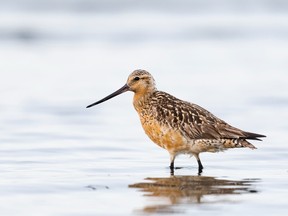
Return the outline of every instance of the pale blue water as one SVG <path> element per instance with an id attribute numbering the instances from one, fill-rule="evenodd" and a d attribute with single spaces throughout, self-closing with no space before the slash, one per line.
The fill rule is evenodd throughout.
<path id="1" fill-rule="evenodd" d="M 216 7 L 212 0 L 201 3 L 194 1 L 154 1 L 138 4 L 125 1 L 121 5 L 114 0 L 110 5 L 105 1 L 80 1 L 40 1 L 1 1 L 0 2 L 0 99 L 0 215 L 48 215 L 136 215 L 140 214 L 183 215 L 195 214 L 208 215 L 214 214 L 223 215 L 287 215 L 288 171 L 287 165 L 288 95 L 287 78 L 288 60 L 288 26 L 287 3 L 283 1 L 246 1 L 221 1 L 223 6 Z M 201 157 L 205 168 L 202 177 L 197 178 L 197 165 L 195 159 L 184 155 L 176 159 L 176 165 L 184 168 L 176 170 L 174 177 L 170 177 L 168 166 L 169 162 L 168 153 L 153 144 L 145 135 L 132 105 L 132 93 L 127 93 L 91 109 L 84 108 L 89 104 L 103 97 L 122 86 L 130 72 L 138 68 L 146 69 L 154 75 L 158 88 L 181 98 L 201 105 L 234 126 L 250 131 L 266 134 L 267 138 L 262 142 L 253 142 L 258 150 L 238 149 L 217 154 L 203 153 Z"/>

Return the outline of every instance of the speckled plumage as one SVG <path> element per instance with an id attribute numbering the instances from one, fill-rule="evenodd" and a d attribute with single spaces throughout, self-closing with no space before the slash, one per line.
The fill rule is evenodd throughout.
<path id="1" fill-rule="evenodd" d="M 133 104 L 140 118 L 143 129 L 152 141 L 169 152 L 170 156 L 170 167 L 173 171 L 175 157 L 180 154 L 188 154 L 193 155 L 197 159 L 199 172 L 202 172 L 203 167 L 199 157 L 200 152 L 216 152 L 223 151 L 229 148 L 250 147 L 248 148 L 255 149 L 253 145 L 247 141 L 247 139 L 258 140 L 265 135 L 247 132 L 233 127 L 215 116 L 208 111 L 198 105 L 181 100 L 167 93 L 157 90 L 154 80 L 150 73 L 144 70 L 135 70 L 128 78 L 127 82 L 122 88 L 101 100 L 87 107 L 101 103 L 113 97 L 126 91 L 134 91 L 134 95 Z"/>

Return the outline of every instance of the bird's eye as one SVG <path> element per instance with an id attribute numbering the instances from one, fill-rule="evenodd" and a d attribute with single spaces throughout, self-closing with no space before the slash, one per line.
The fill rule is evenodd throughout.
<path id="1" fill-rule="evenodd" d="M 139 77 L 135 77 L 134 80 L 135 81 L 137 81 L 141 79 Z"/>

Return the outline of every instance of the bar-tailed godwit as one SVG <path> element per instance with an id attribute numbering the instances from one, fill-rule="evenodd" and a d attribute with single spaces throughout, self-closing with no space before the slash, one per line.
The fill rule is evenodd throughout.
<path id="1" fill-rule="evenodd" d="M 182 154 L 189 154 L 194 156 L 198 163 L 198 172 L 201 173 L 203 168 L 199 155 L 201 152 L 216 152 L 223 151 L 229 148 L 236 148 L 247 147 L 253 149 L 257 148 L 246 140 L 260 140 L 264 135 L 243 131 L 228 124 L 211 113 L 198 105 L 181 100 L 167 93 L 157 90 L 154 79 L 150 73 L 144 70 L 136 70 L 129 75 L 126 85 L 104 98 L 88 106 L 88 108 L 101 103 L 127 91 L 134 92 L 133 104 L 140 118 L 142 126 L 145 132 L 152 141 L 169 152 L 170 156 L 170 168 L 172 173 L 174 169 L 174 161 L 177 155 Z"/>

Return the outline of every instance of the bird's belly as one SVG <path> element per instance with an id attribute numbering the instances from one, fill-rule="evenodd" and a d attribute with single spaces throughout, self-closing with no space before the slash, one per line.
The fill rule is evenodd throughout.
<path id="1" fill-rule="evenodd" d="M 158 122 L 157 121 L 154 121 L 150 122 L 142 122 L 142 126 L 145 132 L 152 141 L 161 147 L 168 150 L 170 152 L 181 153 L 179 152 L 188 153 L 189 150 L 188 141 L 181 133 L 181 132 L 176 129 L 170 127 L 166 125 L 162 125 Z"/>
<path id="2" fill-rule="evenodd" d="M 226 150 L 228 148 L 235 148 L 236 146 L 229 144 L 236 141 L 235 140 L 215 139 L 192 139 L 183 135 L 180 131 L 176 129 L 160 123 L 155 120 L 152 121 L 141 121 L 143 129 L 150 139 L 159 146 L 167 150 L 171 153 L 180 154 L 178 153 L 197 154 L 203 152 L 217 152 Z"/>

